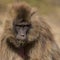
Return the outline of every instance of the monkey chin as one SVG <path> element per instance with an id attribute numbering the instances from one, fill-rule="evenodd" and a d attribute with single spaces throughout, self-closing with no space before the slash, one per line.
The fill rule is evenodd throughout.
<path id="1" fill-rule="evenodd" d="M 14 46 L 18 48 L 23 47 L 25 46 L 26 42 L 21 40 L 17 41 L 19 40 L 15 40 L 15 42 L 11 43 L 15 45 Z"/>
<path id="2" fill-rule="evenodd" d="M 12 46 L 17 48 L 24 47 L 27 42 L 25 41 L 14 39 L 13 37 L 9 37 L 8 36 L 7 41 L 8 46 Z"/>

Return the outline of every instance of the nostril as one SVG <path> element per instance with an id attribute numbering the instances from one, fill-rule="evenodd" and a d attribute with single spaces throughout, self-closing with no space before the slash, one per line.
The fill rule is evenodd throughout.
<path id="1" fill-rule="evenodd" d="M 25 40 L 26 38 L 27 37 L 23 34 L 16 36 L 16 39 L 21 40 Z"/>
<path id="2" fill-rule="evenodd" d="M 20 41 L 18 38 L 17 41 Z"/>

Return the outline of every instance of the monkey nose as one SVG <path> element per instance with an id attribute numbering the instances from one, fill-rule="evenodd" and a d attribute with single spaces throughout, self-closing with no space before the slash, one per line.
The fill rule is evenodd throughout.
<path id="1" fill-rule="evenodd" d="M 24 35 L 19 35 L 21 36 L 16 36 L 16 39 L 21 40 L 25 40 L 26 38 L 26 36 Z"/>
<path id="2" fill-rule="evenodd" d="M 21 36 L 21 37 L 25 37 L 23 33 Z"/>
<path id="3" fill-rule="evenodd" d="M 25 40 L 26 38 L 23 34 L 20 38 L 21 40 Z"/>

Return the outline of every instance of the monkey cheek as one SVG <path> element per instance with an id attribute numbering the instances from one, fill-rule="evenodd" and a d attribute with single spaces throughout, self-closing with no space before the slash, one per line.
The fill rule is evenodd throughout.
<path id="1" fill-rule="evenodd" d="M 24 42 L 20 40 L 18 41 L 19 40 L 14 40 L 10 39 L 12 40 L 7 40 L 7 42 L 18 48 L 23 46 L 24 44 Z"/>
<path id="2" fill-rule="evenodd" d="M 18 48 L 23 46 L 27 43 L 26 40 L 23 40 L 19 39 L 19 40 L 15 38 L 11 37 L 9 38 L 7 38 L 7 43 L 11 43 L 12 45 Z"/>

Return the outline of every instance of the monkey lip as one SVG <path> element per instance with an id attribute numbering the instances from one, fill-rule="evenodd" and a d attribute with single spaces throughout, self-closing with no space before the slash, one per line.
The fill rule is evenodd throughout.
<path id="1" fill-rule="evenodd" d="M 27 43 L 27 41 L 25 40 L 17 39 L 17 42 L 21 44 Z"/>
<path id="2" fill-rule="evenodd" d="M 26 39 L 17 39 L 18 42 L 26 42 Z"/>

